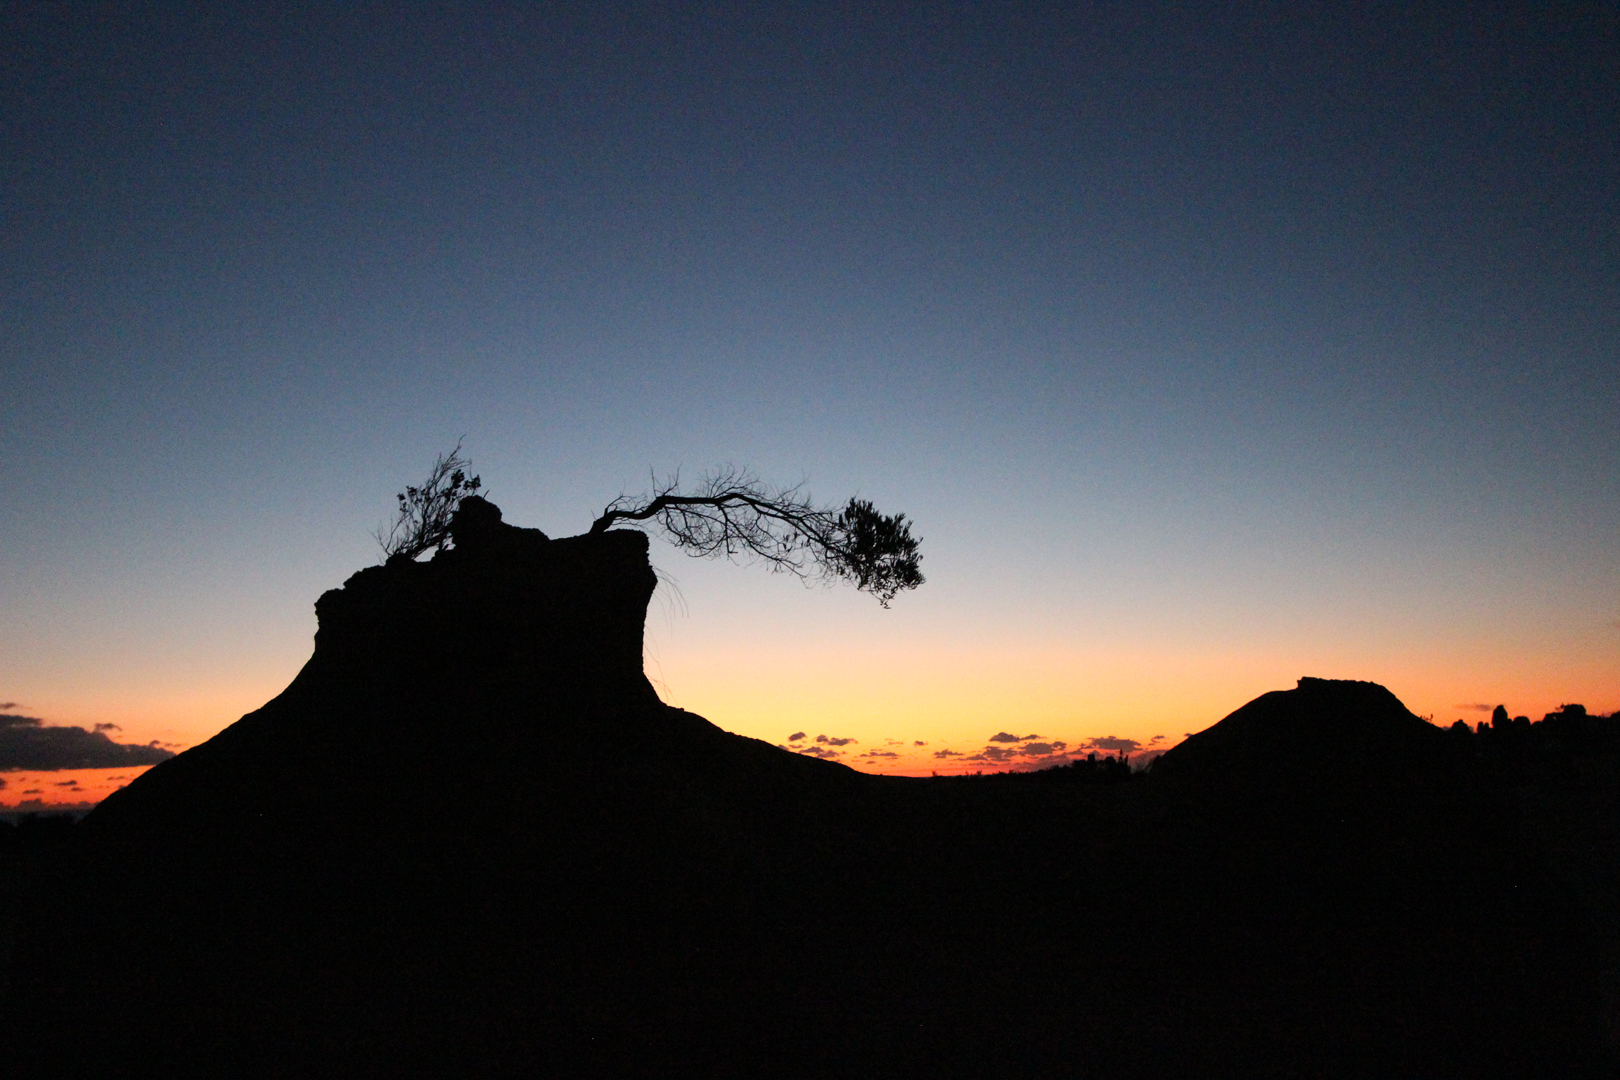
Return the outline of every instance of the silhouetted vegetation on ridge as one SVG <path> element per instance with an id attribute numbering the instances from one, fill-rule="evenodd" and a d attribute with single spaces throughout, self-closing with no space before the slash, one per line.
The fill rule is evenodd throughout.
<path id="1" fill-rule="evenodd" d="M 1447 730 L 1449 735 L 1475 757 L 1486 761 L 1505 762 L 1566 758 L 1613 752 L 1620 744 L 1620 712 L 1608 716 L 1592 715 L 1581 704 L 1566 704 L 1535 722 L 1523 715 L 1510 718 L 1504 705 L 1495 706 L 1490 722 L 1481 722 L 1475 729 L 1459 719 Z"/>
<path id="2" fill-rule="evenodd" d="M 1110 784 L 1125 782 L 1146 774 L 1133 769 L 1127 756 L 1122 752 L 1114 756 L 1100 755 L 1093 750 L 1088 756 L 1038 769 L 964 773 L 937 779 L 958 780 L 1010 780 L 1026 783 L 1065 783 Z"/>

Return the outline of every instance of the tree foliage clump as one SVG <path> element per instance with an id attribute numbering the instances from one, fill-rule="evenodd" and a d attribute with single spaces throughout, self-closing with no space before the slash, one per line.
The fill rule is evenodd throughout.
<path id="1" fill-rule="evenodd" d="M 427 552 L 445 545 L 449 539 L 451 517 L 463 498 L 477 493 L 482 486 L 481 477 L 468 475 L 471 463 L 462 453 L 462 445 L 459 441 L 453 451 L 437 457 L 427 480 L 421 487 L 408 487 L 397 495 L 398 505 L 394 520 L 385 528 L 380 527 L 374 535 L 388 558 L 402 557 L 414 560 Z"/>
<path id="2" fill-rule="evenodd" d="M 695 556 L 742 557 L 803 579 L 847 582 L 874 595 L 885 608 L 901 592 L 925 583 L 920 568 L 919 538 L 913 537 L 904 514 L 882 515 L 870 501 L 852 498 L 842 507 L 818 506 L 802 491 L 803 484 L 788 488 L 770 487 L 748 471 L 730 467 L 703 476 L 689 492 L 681 491 L 678 476 L 656 486 L 651 494 L 618 497 L 591 526 L 591 533 L 603 532 L 617 522 L 653 521 L 676 546 Z"/>

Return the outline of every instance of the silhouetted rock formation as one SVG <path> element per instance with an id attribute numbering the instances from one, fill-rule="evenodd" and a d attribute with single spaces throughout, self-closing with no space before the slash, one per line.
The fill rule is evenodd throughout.
<path id="1" fill-rule="evenodd" d="M 1514 799 L 1443 757 L 1449 742 L 1376 685 L 1303 679 L 1298 689 L 1264 696 L 1162 758 L 1150 776 L 1112 783 L 954 782 L 875 777 L 730 734 L 658 700 L 641 669 L 642 626 L 656 582 L 640 532 L 556 539 L 505 524 L 493 504 L 471 497 L 454 518 L 453 546 L 423 564 L 395 558 L 319 598 L 315 654 L 284 693 L 206 743 L 154 768 L 87 817 L 30 889 L 20 917 L 3 1042 L 18 1046 L 19 1075 L 93 1075 L 141 1061 L 169 1075 L 467 1074 L 824 1076 L 1121 1073 L 1390 1072 L 1432 1053 L 1457 1066 L 1540 1074 L 1598 1060 L 1599 951 L 1577 894 L 1607 896 L 1607 878 L 1564 884 L 1523 830 Z M 1439 754 L 1443 769 L 1391 768 Z"/>
<path id="2" fill-rule="evenodd" d="M 645 610 L 656 586 L 645 535 L 632 529 L 561 539 L 504 524 L 494 505 L 473 496 L 451 524 L 454 545 L 424 563 L 400 558 L 361 571 L 319 599 L 314 655 L 285 691 L 262 708 L 104 801 L 79 830 L 94 860 L 116 866 L 126 893 L 175 910 L 202 910 L 229 893 L 233 901 L 321 919 L 379 904 L 401 919 L 457 908 L 474 880 L 482 901 L 520 906 L 526 915 L 597 919 L 629 910 L 700 917 L 754 906 L 722 869 L 787 857 L 771 849 L 803 825 L 796 799 L 804 783 L 847 784 L 858 777 L 843 765 L 806 758 L 722 731 L 688 712 L 663 706 L 642 670 Z"/>
<path id="3" fill-rule="evenodd" d="M 316 601 L 319 624 L 313 657 L 287 691 L 271 705 L 280 709 L 302 706 L 327 707 L 335 694 L 364 712 L 387 714 L 394 723 L 444 719 L 442 710 L 459 707 L 473 686 L 484 697 L 564 702 L 593 709 L 641 710 L 659 704 L 642 670 L 643 623 L 657 580 L 647 561 L 647 536 L 633 530 L 551 541 L 541 531 L 504 525 L 499 509 L 475 495 L 456 514 L 451 525 L 454 545 L 426 563 L 397 558 L 358 573 Z"/>

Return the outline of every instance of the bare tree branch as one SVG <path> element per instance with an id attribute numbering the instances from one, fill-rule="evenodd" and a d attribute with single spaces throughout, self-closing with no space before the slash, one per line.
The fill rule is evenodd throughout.
<path id="1" fill-rule="evenodd" d="M 843 580 L 874 594 L 885 608 L 899 592 L 924 583 L 920 569 L 919 538 L 913 538 L 904 515 L 883 515 L 869 502 L 853 498 L 841 509 L 817 506 L 802 492 L 803 485 L 774 489 L 746 470 L 729 467 L 701 478 L 692 493 L 681 493 L 678 474 L 645 496 L 619 496 L 591 526 L 591 533 L 603 532 L 618 522 L 652 521 L 678 546 L 694 556 L 742 557 L 803 579 Z"/>

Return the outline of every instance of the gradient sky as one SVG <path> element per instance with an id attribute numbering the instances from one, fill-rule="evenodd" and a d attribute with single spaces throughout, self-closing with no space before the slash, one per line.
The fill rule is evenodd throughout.
<path id="1" fill-rule="evenodd" d="M 1535 717 L 1567 701 L 1620 709 L 1620 11 L 1615 4 L 234 4 L 0 6 L 0 586 L 0 697 L 55 724 L 119 723 L 128 742 L 198 743 L 281 690 L 310 654 L 315 597 L 379 556 L 369 533 L 458 436 L 508 520 L 567 536 L 655 471 L 737 462 L 836 502 L 856 492 L 917 521 L 929 583 L 883 612 L 871 599 L 653 548 L 666 578 L 648 621 L 648 669 L 668 701 L 775 744 L 798 732 L 861 769 L 956 767 L 1002 732 L 1081 747 L 1100 737 L 1173 740 L 1302 675 L 1376 680 L 1441 723 L 1498 703 Z"/>

